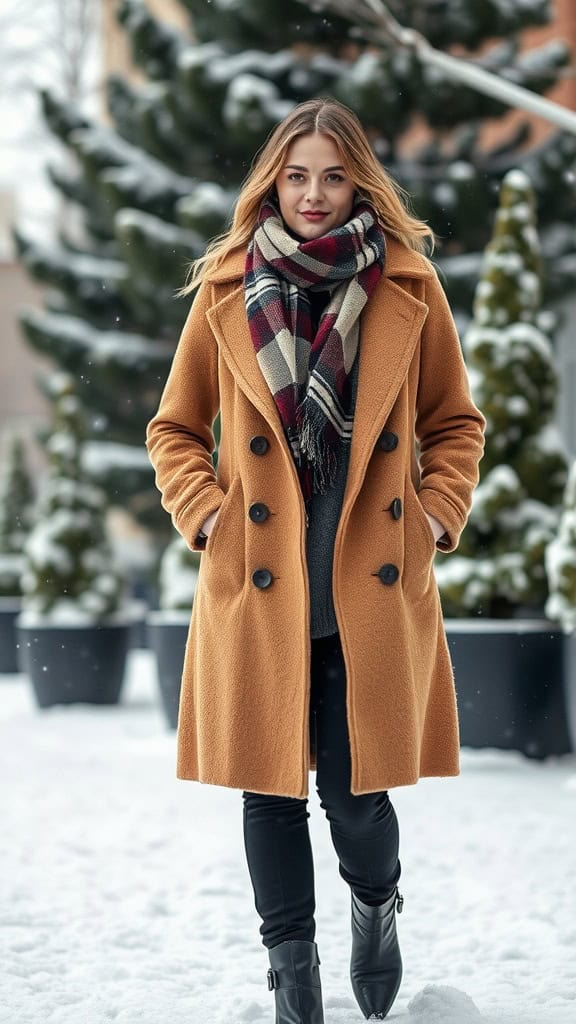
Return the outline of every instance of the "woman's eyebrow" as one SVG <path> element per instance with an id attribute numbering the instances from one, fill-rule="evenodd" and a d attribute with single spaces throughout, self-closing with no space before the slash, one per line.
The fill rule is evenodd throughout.
<path id="1" fill-rule="evenodd" d="M 336 166 L 326 167 L 323 172 L 324 173 L 328 171 L 339 170 L 344 170 L 344 167 L 340 165 L 334 165 Z M 305 171 L 309 169 L 304 166 L 300 165 L 286 165 L 285 164 L 286 168 L 290 168 Z"/>

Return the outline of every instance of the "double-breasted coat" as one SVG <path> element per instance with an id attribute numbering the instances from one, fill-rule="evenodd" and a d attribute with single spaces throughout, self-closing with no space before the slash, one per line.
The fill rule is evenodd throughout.
<path id="1" fill-rule="evenodd" d="M 163 505 L 192 550 L 203 551 L 185 653 L 177 735 L 177 778 L 302 799 L 308 795 L 309 771 L 318 767 L 309 722 L 311 643 L 305 507 L 295 467 L 276 407 L 258 364 L 246 316 L 243 286 L 245 247 L 232 252 L 194 295 L 157 412 L 147 427 L 146 444 Z M 459 737 L 455 683 L 433 568 L 435 550 L 454 552 L 468 517 L 483 451 L 486 420 L 471 398 L 467 371 L 447 299 L 431 262 L 388 235 L 386 268 L 361 314 L 358 388 L 347 482 L 334 546 L 333 597 L 346 670 L 352 793 L 356 795 L 414 783 L 421 777 L 459 775 Z M 213 423 L 220 408 L 221 434 L 217 471 L 213 468 Z M 207 542 L 197 536 L 207 516 L 221 509 Z M 439 519 L 447 533 L 436 542 L 425 511 Z"/>

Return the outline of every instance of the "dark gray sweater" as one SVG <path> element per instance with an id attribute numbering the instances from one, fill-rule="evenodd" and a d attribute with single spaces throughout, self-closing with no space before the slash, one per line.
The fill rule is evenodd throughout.
<path id="1" fill-rule="evenodd" d="M 309 505 L 309 524 L 307 532 L 306 548 L 310 593 L 310 626 L 312 638 L 330 635 L 338 631 L 333 601 L 332 578 L 334 542 L 341 511 L 349 463 L 350 445 L 340 445 L 338 451 L 338 465 L 335 485 L 324 494 L 314 494 Z M 312 318 L 315 331 L 322 310 L 328 299 L 328 293 L 310 293 L 312 300 Z M 349 375 L 352 391 L 352 412 L 356 402 L 360 346 Z"/>

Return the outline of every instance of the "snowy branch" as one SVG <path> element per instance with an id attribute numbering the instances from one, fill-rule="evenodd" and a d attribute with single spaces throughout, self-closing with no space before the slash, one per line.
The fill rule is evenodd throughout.
<path id="1" fill-rule="evenodd" d="M 559 104 L 539 96 L 523 87 L 507 81 L 496 75 L 467 61 L 442 52 L 434 48 L 423 35 L 416 30 L 402 26 L 391 14 L 382 0 L 299 0 L 314 12 L 331 11 L 349 20 L 358 27 L 358 34 L 379 45 L 393 43 L 405 49 L 411 50 L 422 63 L 438 68 L 448 77 L 463 83 L 476 90 L 497 99 L 511 107 L 521 109 L 540 117 L 576 135 L 576 114 Z"/>

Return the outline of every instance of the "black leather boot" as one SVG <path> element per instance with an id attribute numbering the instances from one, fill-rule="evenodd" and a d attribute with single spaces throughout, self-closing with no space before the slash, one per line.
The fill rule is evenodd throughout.
<path id="1" fill-rule="evenodd" d="M 352 916 L 352 946 L 350 972 L 353 991 L 359 1006 L 366 1019 L 383 1020 L 391 1007 L 399 989 L 402 976 L 402 962 L 396 929 L 395 910 L 401 913 L 403 906 L 403 898 L 396 886 L 386 901 L 381 906 L 373 906 L 363 903 L 351 889 Z"/>
<path id="2" fill-rule="evenodd" d="M 275 990 L 276 1010 L 275 1024 L 324 1024 L 321 984 L 318 966 L 320 962 L 316 942 L 304 940 L 287 940 L 268 950 L 271 968 L 267 972 L 269 990 Z"/>

